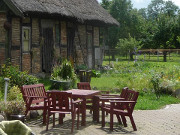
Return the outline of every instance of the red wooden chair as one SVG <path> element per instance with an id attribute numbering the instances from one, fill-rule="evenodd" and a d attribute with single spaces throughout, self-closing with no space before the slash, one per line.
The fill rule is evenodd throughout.
<path id="1" fill-rule="evenodd" d="M 113 128 L 113 115 L 114 113 L 117 117 L 119 121 L 120 117 L 121 116 L 124 126 L 127 127 L 126 119 L 125 116 L 128 116 L 129 117 L 134 130 L 135 131 L 137 130 L 132 114 L 138 97 L 139 93 L 139 92 L 134 91 L 130 90 L 128 90 L 126 94 L 124 95 L 126 95 L 125 100 L 111 100 L 110 102 L 110 106 L 105 106 L 105 103 L 102 99 L 102 127 L 106 126 L 105 125 L 105 112 L 111 113 L 110 114 L 110 129 L 112 132 Z"/>
<path id="2" fill-rule="evenodd" d="M 47 117 L 46 130 L 48 130 L 49 121 L 49 117 L 52 115 L 53 115 L 53 128 L 55 125 L 55 113 L 58 113 L 59 115 L 59 124 L 61 124 L 63 123 L 63 119 L 65 116 L 65 114 L 71 114 L 72 118 L 72 124 L 71 133 L 73 133 L 74 126 L 74 122 L 77 114 L 77 129 L 79 129 L 79 120 L 80 108 L 80 104 L 82 101 L 83 100 L 78 100 L 74 101 L 72 98 L 72 93 L 65 92 L 59 91 L 52 90 L 54 91 L 49 91 L 47 92 L 48 104 L 48 113 Z"/>
<path id="3" fill-rule="evenodd" d="M 46 92 L 43 84 L 34 84 L 32 85 L 23 85 L 21 88 L 21 92 L 23 96 L 23 97 L 26 107 L 25 115 L 27 115 L 27 113 L 31 110 L 43 110 L 43 123 L 45 123 L 46 115 L 46 108 L 44 104 L 44 103 L 47 98 Z"/>
<path id="4" fill-rule="evenodd" d="M 114 94 L 104 94 L 100 97 L 100 101 L 101 103 L 99 103 L 100 107 L 101 108 L 102 108 L 102 102 L 101 102 L 102 100 L 105 104 L 105 106 L 109 106 L 110 104 L 110 102 L 108 101 L 113 100 L 125 100 L 127 97 L 128 87 L 124 87 L 122 90 L 121 94 L 120 95 Z M 117 117 L 119 121 L 119 123 L 122 123 L 120 118 L 117 116 Z M 108 115 L 108 112 L 106 112 L 106 115 Z"/>
<path id="5" fill-rule="evenodd" d="M 77 88 L 80 89 L 87 90 L 91 90 L 91 87 L 89 82 L 81 82 L 77 83 Z"/>

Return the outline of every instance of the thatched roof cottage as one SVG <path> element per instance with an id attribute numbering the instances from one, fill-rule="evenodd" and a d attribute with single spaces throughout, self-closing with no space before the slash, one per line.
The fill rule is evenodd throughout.
<path id="1" fill-rule="evenodd" d="M 70 60 L 74 65 L 86 64 L 90 69 L 102 64 L 102 57 L 103 49 L 105 42 L 105 38 L 106 28 L 113 25 L 119 25 L 119 23 L 105 10 L 100 6 L 96 0 L 0 0 L 0 64 L 3 64 L 8 57 L 14 65 L 19 65 L 22 71 L 26 70 L 31 73 L 50 72 L 53 64 L 55 64 L 58 60 L 62 58 L 66 58 Z"/>

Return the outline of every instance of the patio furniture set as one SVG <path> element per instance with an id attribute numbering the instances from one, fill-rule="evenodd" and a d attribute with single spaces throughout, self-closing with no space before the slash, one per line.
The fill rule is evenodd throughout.
<path id="1" fill-rule="evenodd" d="M 138 130 L 137 129 L 132 115 L 139 93 L 135 91 L 127 89 L 127 87 L 123 89 L 120 95 L 112 95 L 107 92 L 104 94 L 97 90 L 91 90 L 90 84 L 86 82 L 81 82 L 77 84 L 78 89 L 67 90 L 68 91 L 51 90 L 46 92 L 43 84 L 27 85 L 22 86 L 21 89 L 26 106 L 26 111 L 25 116 L 31 110 L 43 110 L 43 123 L 46 124 L 46 130 L 48 130 L 49 120 L 50 116 L 53 115 L 53 128 L 55 125 L 55 113 L 59 114 L 59 124 L 63 124 L 63 119 L 66 114 L 71 114 L 72 124 L 71 133 L 73 133 L 74 127 L 74 121 L 77 115 L 77 129 L 79 129 L 79 119 L 81 114 L 82 119 L 81 126 L 86 126 L 86 108 L 90 108 L 90 113 L 93 113 L 93 121 L 99 122 L 99 114 L 101 109 L 102 115 L 102 127 L 106 126 L 105 125 L 105 112 L 107 116 L 110 113 L 110 130 L 113 131 L 113 115 L 116 115 L 119 123 L 127 127 L 127 124 L 125 116 L 129 116 L 134 131 Z"/>

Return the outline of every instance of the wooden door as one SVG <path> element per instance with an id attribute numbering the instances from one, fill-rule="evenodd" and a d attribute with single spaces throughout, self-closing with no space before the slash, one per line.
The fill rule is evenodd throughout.
<path id="1" fill-rule="evenodd" d="M 52 66 L 53 62 L 52 64 L 53 58 L 53 50 L 54 52 L 53 45 L 53 28 L 43 28 L 43 33 L 44 43 L 42 49 L 42 71 L 48 73 L 52 72 L 51 71 Z"/>

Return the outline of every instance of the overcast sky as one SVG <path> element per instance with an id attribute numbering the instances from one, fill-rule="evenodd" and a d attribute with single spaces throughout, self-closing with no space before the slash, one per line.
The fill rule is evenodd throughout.
<path id="1" fill-rule="evenodd" d="M 143 8 L 147 8 L 147 7 L 151 1 L 152 0 L 131 0 L 132 3 L 134 8 L 139 8 L 137 9 Z M 180 7 L 180 0 L 170 0 L 172 1 L 178 6 Z M 97 0 L 100 2 L 101 2 L 101 0 Z M 167 1 L 169 0 L 164 0 Z"/>

